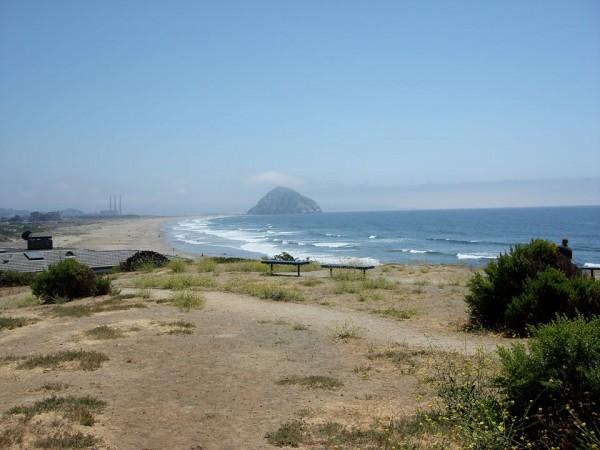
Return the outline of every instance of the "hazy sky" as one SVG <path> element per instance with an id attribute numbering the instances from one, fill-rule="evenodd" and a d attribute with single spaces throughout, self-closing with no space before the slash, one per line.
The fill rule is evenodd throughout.
<path id="1" fill-rule="evenodd" d="M 278 1 L 248 0 L 101 0 L 0 0 L 0 207 L 46 211 L 73 207 L 89 212 L 108 209 L 110 194 L 121 194 L 124 213 L 185 214 L 246 211 L 274 186 L 288 186 L 313 199 L 326 211 L 356 210 L 600 204 L 600 2 L 596 0 L 455 0 L 318 0 Z"/>

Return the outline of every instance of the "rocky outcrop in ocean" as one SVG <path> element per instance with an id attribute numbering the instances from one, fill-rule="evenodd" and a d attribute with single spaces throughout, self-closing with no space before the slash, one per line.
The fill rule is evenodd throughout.
<path id="1" fill-rule="evenodd" d="M 322 211 L 319 205 L 313 200 L 300 194 L 294 190 L 284 187 L 277 187 L 269 192 L 262 198 L 258 202 L 255 206 L 248 211 L 247 214 L 257 215 L 266 214 L 304 214 L 321 213 Z"/>

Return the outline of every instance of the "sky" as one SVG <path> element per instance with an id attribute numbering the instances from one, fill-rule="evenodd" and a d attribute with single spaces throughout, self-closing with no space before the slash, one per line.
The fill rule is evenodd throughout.
<path id="1" fill-rule="evenodd" d="M 72 208 L 90 212 L 109 209 L 110 195 L 120 195 L 123 214 L 181 215 L 245 212 L 273 187 L 286 186 L 316 201 L 324 211 L 347 211 L 584 205 L 600 205 L 600 3 L 596 0 L 373 0 L 250 0 L 88 0 L 0 0 L 0 207 L 44 212 Z"/>

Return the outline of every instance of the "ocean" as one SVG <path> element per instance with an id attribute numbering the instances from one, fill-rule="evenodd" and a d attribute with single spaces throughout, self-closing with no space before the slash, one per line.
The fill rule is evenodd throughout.
<path id="1" fill-rule="evenodd" d="M 252 258 L 269 257 L 286 252 L 299 259 L 311 259 L 322 263 L 343 262 L 418 264 L 460 264 L 476 266 L 484 265 L 517 244 L 527 243 L 539 237 L 559 244 L 563 236 L 568 236 L 573 252 L 573 262 L 580 265 L 587 263 L 600 264 L 600 206 L 583 207 L 523 208 L 368 212 L 347 212 L 301 215 L 236 215 L 205 217 L 191 217 L 166 223 L 162 227 L 172 248 L 185 252 L 215 256 L 235 256 Z"/>

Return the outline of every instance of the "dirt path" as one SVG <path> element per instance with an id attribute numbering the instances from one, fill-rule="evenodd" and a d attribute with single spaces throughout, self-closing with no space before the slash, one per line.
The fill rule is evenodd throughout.
<path id="1" fill-rule="evenodd" d="M 0 332 L 0 357 L 55 353 L 64 350 L 96 350 L 110 358 L 97 371 L 83 371 L 71 366 L 54 369 L 19 370 L 14 363 L 0 364 L 0 404 L 3 412 L 13 406 L 28 404 L 51 395 L 89 395 L 107 402 L 107 407 L 94 426 L 70 429 L 103 437 L 102 449 L 273 449 L 265 437 L 286 422 L 299 418 L 314 423 L 336 422 L 349 427 L 369 427 L 375 419 L 414 413 L 418 396 L 429 396 L 429 391 L 422 382 L 418 357 L 434 348 L 449 351 L 474 352 L 479 346 L 491 351 L 506 340 L 491 336 L 477 336 L 453 330 L 444 324 L 454 318 L 461 307 L 448 300 L 454 287 L 423 286 L 422 277 L 440 277 L 439 273 L 429 268 L 413 272 L 402 271 L 403 280 L 413 280 L 421 285 L 412 306 L 438 311 L 435 321 L 423 312 L 413 319 L 400 321 L 370 313 L 364 303 L 331 291 L 330 280 L 324 277 L 315 294 L 325 305 L 312 301 L 300 303 L 275 302 L 242 295 L 215 291 L 205 292 L 206 304 L 202 310 L 184 311 L 156 301 L 171 295 L 170 291 L 154 290 L 150 299 L 132 298 L 125 302 L 146 304 L 146 308 L 98 313 L 85 317 L 56 317 L 48 314 L 48 306 L 4 310 L 2 316 L 39 317 L 38 322 L 19 328 Z M 287 377 L 313 375 L 330 377 L 344 384 L 336 390 L 310 389 L 278 383 Z M 120 339 L 94 340 L 85 333 L 99 326 L 107 326 L 125 333 Z M 344 325 L 360 333 L 359 339 L 339 339 L 335 336 Z M 400 365 L 379 356 L 389 349 L 407 357 Z M 168 333 L 177 329 L 174 323 L 186 323 L 193 327 L 192 334 Z M 285 278 L 284 282 L 304 287 L 307 278 Z M 13 448 L 30 448 L 33 441 L 29 438 Z M 98 303 L 104 299 L 88 299 L 77 302 L 82 305 Z M 47 391 L 47 386 L 64 386 L 60 392 Z M 136 289 L 124 288 L 122 294 L 135 293 Z M 399 302 L 393 295 L 388 302 Z M 383 298 L 376 301 L 378 305 L 387 301 Z M 448 312 L 442 312 L 442 305 L 447 305 Z M 392 280 L 397 274 L 387 273 Z M 309 445 L 302 448 L 321 448 Z"/>

